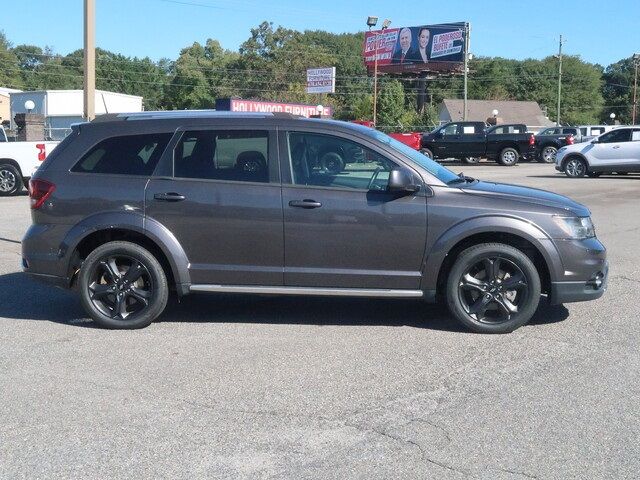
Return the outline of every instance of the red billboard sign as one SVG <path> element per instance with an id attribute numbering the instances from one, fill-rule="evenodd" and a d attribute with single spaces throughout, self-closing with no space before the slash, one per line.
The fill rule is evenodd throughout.
<path id="1" fill-rule="evenodd" d="M 378 70 L 382 73 L 395 73 L 429 71 L 442 72 L 462 71 L 464 59 L 465 35 L 468 30 L 465 23 L 457 23 L 411 27 L 391 28 L 384 30 L 366 32 L 363 50 L 364 65 L 373 70 L 376 57 Z"/>
<path id="2" fill-rule="evenodd" d="M 317 105 L 294 104 L 265 101 L 248 100 L 232 98 L 230 101 L 229 110 L 236 112 L 274 113 L 288 113 L 308 117 L 315 115 L 332 116 L 332 108 L 329 106 L 323 106 L 322 112 L 320 112 Z"/>

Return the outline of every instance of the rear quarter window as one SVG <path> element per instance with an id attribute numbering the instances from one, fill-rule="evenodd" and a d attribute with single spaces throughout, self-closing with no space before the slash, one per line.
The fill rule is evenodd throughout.
<path id="1" fill-rule="evenodd" d="M 104 174 L 116 174 L 149 176 L 153 173 L 158 161 L 171 137 L 172 133 L 158 133 L 154 134 L 133 135 L 112 137 L 103 140 L 89 150 L 72 168 L 72 172 Z"/>

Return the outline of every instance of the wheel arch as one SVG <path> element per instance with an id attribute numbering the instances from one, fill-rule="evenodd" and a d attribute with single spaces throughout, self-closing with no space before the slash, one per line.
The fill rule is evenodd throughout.
<path id="1" fill-rule="evenodd" d="M 526 220 L 507 216 L 486 216 L 464 221 L 452 227 L 441 235 L 434 243 L 427 257 L 423 277 L 423 290 L 435 291 L 437 295 L 443 294 L 448 274 L 459 253 L 471 246 L 483 243 L 503 243 L 519 249 L 525 253 L 532 261 L 538 270 L 544 292 L 549 293 L 552 282 L 561 276 L 563 267 L 560 256 L 551 239 L 539 228 Z"/>
<path id="2" fill-rule="evenodd" d="M 25 177 L 21 169 L 19 164 L 16 160 L 9 158 L 0 158 L 0 164 L 9 164 L 15 167 L 18 171 L 22 178 L 24 179 Z"/>
<path id="3" fill-rule="evenodd" d="M 564 170 L 567 162 L 572 158 L 578 158 L 584 161 L 588 169 L 590 166 L 588 159 L 582 154 L 578 152 L 572 152 L 568 154 L 562 159 L 561 167 L 564 172 Z"/>
<path id="4" fill-rule="evenodd" d="M 61 244 L 59 255 L 68 258 L 67 277 L 72 285 L 85 257 L 98 246 L 111 241 L 121 240 L 135 243 L 150 251 L 158 260 L 165 271 L 169 284 L 175 286 L 176 291 L 180 296 L 188 293 L 190 284 L 189 263 L 186 254 L 173 234 L 157 221 L 150 219 L 145 219 L 141 214 L 132 212 L 108 212 L 94 215 L 82 221 L 71 229 Z"/>

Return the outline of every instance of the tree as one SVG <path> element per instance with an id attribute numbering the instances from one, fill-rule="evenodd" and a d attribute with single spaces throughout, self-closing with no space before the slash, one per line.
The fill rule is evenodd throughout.
<path id="1" fill-rule="evenodd" d="M 601 113 L 601 121 L 608 122 L 610 113 L 615 113 L 617 120 L 624 124 L 631 123 L 632 117 L 634 71 L 634 67 L 632 58 L 627 58 L 614 63 L 610 65 L 604 70 L 603 77 L 603 90 L 604 102 L 607 106 Z"/>
<path id="2" fill-rule="evenodd" d="M 384 82 L 380 90 L 378 97 L 378 106 L 377 121 L 379 128 L 385 131 L 392 131 L 401 126 L 403 114 L 405 113 L 405 93 L 401 82 L 397 80 L 393 79 Z"/>
<path id="3" fill-rule="evenodd" d="M 14 88 L 22 88 L 22 79 L 20 75 L 20 67 L 17 56 L 11 51 L 11 44 L 7 39 L 3 31 L 0 31 L 0 86 Z"/>

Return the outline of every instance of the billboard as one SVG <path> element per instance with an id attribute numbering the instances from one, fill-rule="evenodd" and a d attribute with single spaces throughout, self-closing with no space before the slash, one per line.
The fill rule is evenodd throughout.
<path id="1" fill-rule="evenodd" d="M 449 72 L 462 71 L 464 58 L 466 22 L 445 24 L 427 25 L 412 27 L 390 28 L 383 30 L 366 32 L 363 50 L 364 63 L 371 71 L 374 67 L 376 55 L 378 71 L 382 73 L 395 73 L 428 71 L 437 72 Z"/>
<path id="2" fill-rule="evenodd" d="M 307 84 L 306 93 L 335 93 L 335 87 L 336 67 L 328 67 L 326 68 L 317 68 L 307 69 Z"/>
<path id="3" fill-rule="evenodd" d="M 216 100 L 216 110 L 239 112 L 268 113 L 288 113 L 308 117 L 315 115 L 332 116 L 332 108 L 329 106 L 324 106 L 322 112 L 318 111 L 317 105 L 313 105 L 273 102 L 269 101 L 248 100 L 237 98 L 232 98 L 228 99 L 220 99 Z"/>

